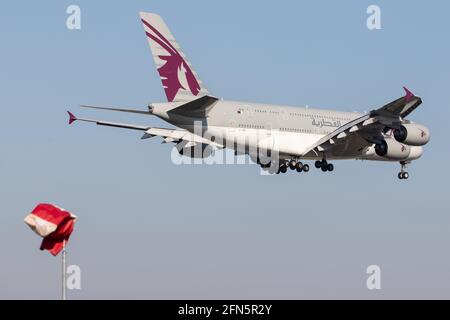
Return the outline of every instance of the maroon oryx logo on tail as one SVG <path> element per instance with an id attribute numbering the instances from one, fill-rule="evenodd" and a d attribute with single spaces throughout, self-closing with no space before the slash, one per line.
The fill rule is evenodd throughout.
<path id="1" fill-rule="evenodd" d="M 157 69 L 162 81 L 163 85 L 168 101 L 172 102 L 180 89 L 188 90 L 188 86 L 191 93 L 196 97 L 200 91 L 200 86 L 191 69 L 186 61 L 171 43 L 156 29 L 145 20 L 141 19 L 144 25 L 149 28 L 151 32 L 146 31 L 146 36 L 159 44 L 167 53 L 167 55 L 162 55 L 158 56 L 161 60 L 165 61 L 164 65 Z"/>

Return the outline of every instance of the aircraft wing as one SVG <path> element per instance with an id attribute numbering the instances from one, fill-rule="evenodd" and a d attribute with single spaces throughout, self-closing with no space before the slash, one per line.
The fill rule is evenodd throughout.
<path id="1" fill-rule="evenodd" d="M 224 146 L 200 136 L 192 133 L 186 130 L 178 129 L 161 128 L 144 126 L 130 124 L 110 122 L 99 120 L 90 119 L 82 118 L 78 118 L 71 112 L 67 111 L 69 115 L 69 125 L 76 121 L 90 122 L 98 125 L 114 127 L 137 130 L 144 131 L 144 135 L 140 139 L 146 139 L 151 138 L 157 136 L 163 138 L 163 143 L 167 143 L 171 142 L 175 143 L 186 142 L 183 146 L 185 148 L 194 146 L 198 144 L 205 144 L 210 145 L 219 149 L 224 148 Z"/>
<path id="2" fill-rule="evenodd" d="M 307 149 L 303 154 L 303 156 L 314 153 L 316 155 L 323 151 L 328 150 L 340 144 L 358 136 L 367 141 L 367 145 L 377 142 L 381 139 L 383 130 L 387 127 L 396 128 L 400 126 L 403 118 L 407 116 L 419 106 L 422 104 L 422 99 L 414 95 L 411 91 L 404 87 L 406 95 L 391 102 L 380 108 L 373 110 L 369 113 L 349 122 L 338 128 L 333 132 L 322 138 Z"/>
<path id="3" fill-rule="evenodd" d="M 173 114 L 184 115 L 190 117 L 207 117 L 209 111 L 213 108 L 215 104 L 219 99 L 215 97 L 206 95 L 199 98 L 185 102 L 168 111 L 169 114 Z M 148 106 L 148 110 L 130 109 L 98 106 L 86 105 L 81 105 L 82 108 L 87 108 L 120 112 L 134 113 L 139 114 L 153 115 L 151 105 Z"/>
<path id="4" fill-rule="evenodd" d="M 416 96 L 409 90 L 405 87 L 403 87 L 406 93 L 406 95 L 378 109 L 371 112 L 371 116 L 381 116 L 390 118 L 397 117 L 404 118 L 407 116 L 418 107 L 422 104 L 422 99 Z"/>

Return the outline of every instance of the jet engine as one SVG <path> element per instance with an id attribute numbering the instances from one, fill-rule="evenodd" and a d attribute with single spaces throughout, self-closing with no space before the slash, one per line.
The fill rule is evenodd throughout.
<path id="1" fill-rule="evenodd" d="M 429 129 L 422 125 L 417 124 L 413 123 L 408 123 L 403 125 L 399 128 L 393 130 L 395 140 L 404 144 L 414 146 L 422 146 L 429 142 L 430 134 Z"/>
<path id="2" fill-rule="evenodd" d="M 176 147 L 177 151 L 182 155 L 192 158 L 207 158 L 213 154 L 214 150 L 214 148 L 210 145 L 206 144 L 196 145 L 192 145 L 189 143 L 180 143 L 176 145 Z"/>
<path id="3" fill-rule="evenodd" d="M 394 160 L 400 160 L 408 158 L 411 152 L 411 146 L 403 144 L 393 139 L 386 139 L 379 143 L 375 144 L 375 151 L 378 156 L 383 157 L 387 159 Z"/>

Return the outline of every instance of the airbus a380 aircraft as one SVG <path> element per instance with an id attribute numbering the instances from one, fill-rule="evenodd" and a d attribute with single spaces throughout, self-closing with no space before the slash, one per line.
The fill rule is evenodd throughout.
<path id="1" fill-rule="evenodd" d="M 208 154 L 204 151 L 210 149 L 230 148 L 235 150 L 235 154 L 247 154 L 264 169 L 272 173 L 285 173 L 289 168 L 298 172 L 309 172 L 309 164 L 303 164 L 301 160 L 315 160 L 315 167 L 324 171 L 333 171 L 334 167 L 330 160 L 347 159 L 356 159 L 400 162 L 401 170 L 397 176 L 401 179 L 407 179 L 409 175 L 405 170 L 405 166 L 422 155 L 424 146 L 430 139 L 429 129 L 405 118 L 421 104 L 422 100 L 406 88 L 404 96 L 378 109 L 365 113 L 346 112 L 299 107 L 293 107 L 221 100 L 209 94 L 183 53 L 162 18 L 155 14 L 141 12 L 140 16 L 168 102 L 150 104 L 147 110 L 141 110 L 87 106 L 83 107 L 156 116 L 177 127 L 176 129 L 150 127 L 78 118 L 69 112 L 69 125 L 76 120 L 96 123 L 98 125 L 140 130 L 144 132 L 143 139 L 158 136 L 162 137 L 164 142 L 173 142 L 180 153 L 193 157 L 202 157 Z M 196 150 L 203 151 L 199 154 Z"/>

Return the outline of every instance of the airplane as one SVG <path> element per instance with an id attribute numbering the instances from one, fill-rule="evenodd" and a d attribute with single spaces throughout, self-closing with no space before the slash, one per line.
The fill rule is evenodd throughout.
<path id="1" fill-rule="evenodd" d="M 202 158 L 211 155 L 206 150 L 232 149 L 235 155 L 247 155 L 270 174 L 286 173 L 288 169 L 299 172 L 309 172 L 309 165 L 301 161 L 313 160 L 316 168 L 324 172 L 334 171 L 334 165 L 329 161 L 351 159 L 398 162 L 400 166 L 399 179 L 409 179 L 409 173 L 405 171 L 406 166 L 423 155 L 423 146 L 430 141 L 430 130 L 425 126 L 406 119 L 414 110 L 422 104 L 422 99 L 403 86 L 405 95 L 379 108 L 366 113 L 346 112 L 305 107 L 294 107 L 266 104 L 222 100 L 210 94 L 188 61 L 166 24 L 159 15 L 152 13 L 140 12 L 140 16 L 158 73 L 167 98 L 167 102 L 149 104 L 145 110 L 81 105 L 86 108 L 123 112 L 155 116 L 177 128 L 163 128 L 111 122 L 77 117 L 69 111 L 69 125 L 76 121 L 92 122 L 98 125 L 137 130 L 144 132 L 142 139 L 161 137 L 164 143 L 173 143 L 181 155 L 193 158 Z"/>

